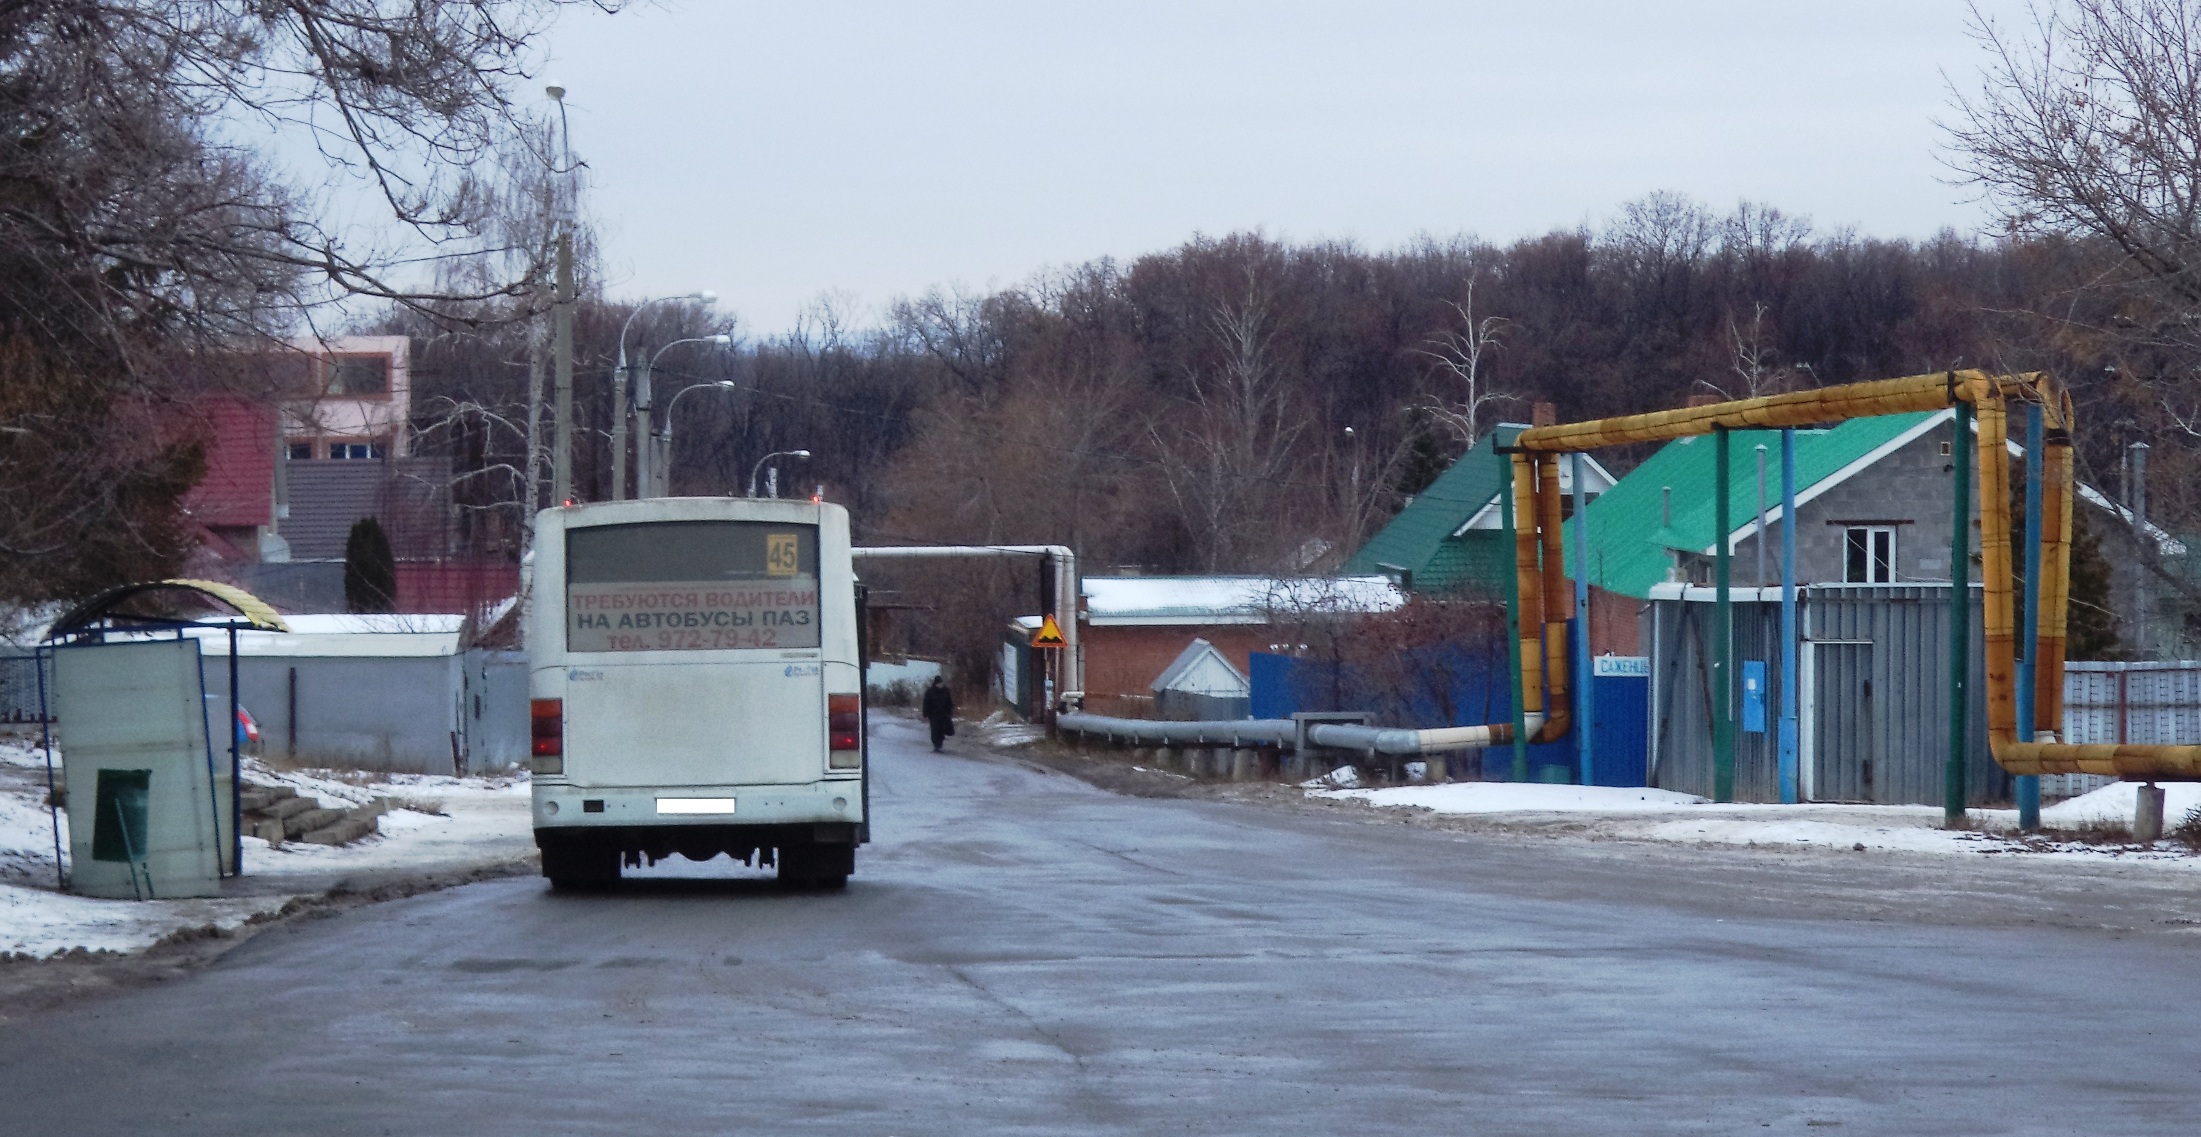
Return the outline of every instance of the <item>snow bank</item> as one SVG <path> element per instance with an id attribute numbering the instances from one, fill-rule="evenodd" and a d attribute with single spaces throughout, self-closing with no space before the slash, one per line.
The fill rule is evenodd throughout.
<path id="1" fill-rule="evenodd" d="M 1004 711 L 996 711 L 975 726 L 982 744 L 997 747 L 1014 747 L 1028 745 L 1046 737 L 1049 730 L 1042 724 L 1029 723 L 1015 718 Z"/>
<path id="2" fill-rule="evenodd" d="M 2131 822 L 2135 816 L 2139 783 L 2117 782 L 2042 809 L 2042 822 L 2049 826 L 2074 826 L 2093 821 Z M 2190 812 L 2201 807 L 2201 783 L 2162 783 L 2161 787 L 2165 792 L 2164 820 L 2167 827 L 2177 825 Z"/>
<path id="3" fill-rule="evenodd" d="M 1706 803 L 1706 798 L 1659 789 L 1514 783 L 1475 782 L 1434 785 L 1411 785 L 1377 789 L 1317 790 L 1320 796 L 1356 798 L 1378 806 L 1423 807 L 1439 813 L 1467 814 L 1546 811 L 1627 812 L 1657 811 Z"/>
<path id="4" fill-rule="evenodd" d="M 1981 830 L 1950 830 L 1939 807 L 1836 804 L 1712 804 L 1700 797 L 1656 789 L 1510 783 L 1465 783 L 1401 786 L 1377 789 L 1343 788 L 1319 778 L 1306 784 L 1309 797 L 1359 800 L 1378 807 L 1424 808 L 1440 814 L 1476 815 L 1524 831 L 1561 819 L 1581 819 L 1568 825 L 1569 834 L 1676 843 L 1966 855 L 2011 854 L 2085 860 L 2111 859 L 2163 863 L 2201 871 L 2201 859 L 2170 840 L 2146 850 L 2130 845 L 2094 845 L 2015 835 L 2016 814 L 2009 810 L 1972 810 Z M 2047 827 L 2072 827 L 2089 820 L 2131 821 L 2137 786 L 2120 782 L 2042 811 Z M 2201 784 L 2168 784 L 2165 822 L 2174 825 L 2190 810 L 2201 807 Z"/>
<path id="5" fill-rule="evenodd" d="M 318 894 L 355 873 L 456 871 L 526 856 L 533 850 L 529 785 L 525 774 L 463 778 L 416 775 L 367 776 L 326 771 L 274 771 L 248 759 L 247 778 L 255 783 L 281 782 L 336 808 L 364 804 L 376 797 L 396 798 L 401 807 L 380 818 L 380 834 L 341 848 L 290 842 L 277 849 L 251 836 L 244 839 L 245 882 L 254 894 L 201 899 L 134 901 L 91 898 L 56 892 L 53 829 L 45 803 L 44 755 L 23 739 L 0 737 L 0 954 L 52 955 L 74 949 L 119 952 L 137 951 L 178 930 L 210 926 L 232 929 L 301 895 Z"/>
<path id="6" fill-rule="evenodd" d="M 0 953 L 45 957 L 78 948 L 94 952 L 127 952 L 142 949 L 176 930 L 213 926 L 231 930 L 260 913 L 278 910 L 290 896 L 265 896 L 187 900 L 122 901 L 84 897 L 52 891 L 50 887 L 43 889 L 0 883 Z"/>
<path id="7" fill-rule="evenodd" d="M 462 778 L 422 775 L 388 775 L 385 780 L 366 782 L 335 778 L 326 771 L 272 773 L 266 780 L 279 780 L 334 806 L 339 801 L 360 805 L 380 795 L 420 809 L 397 808 L 379 818 L 379 835 L 342 847 L 286 842 L 278 849 L 251 837 L 245 838 L 245 869 L 252 876 L 297 876 L 376 871 L 448 871 L 527 856 L 534 850 L 530 785 L 524 773 L 511 776 Z M 440 808 L 440 814 L 421 811 Z"/>

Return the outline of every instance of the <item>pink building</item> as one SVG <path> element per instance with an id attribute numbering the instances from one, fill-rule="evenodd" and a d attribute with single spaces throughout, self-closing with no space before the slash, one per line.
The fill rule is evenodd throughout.
<path id="1" fill-rule="evenodd" d="M 284 403 L 283 430 L 286 458 L 304 461 L 403 458 L 407 453 L 407 424 L 410 411 L 409 338 L 402 336 L 345 336 L 299 343 L 300 354 L 284 364 L 284 387 L 301 395 Z"/>

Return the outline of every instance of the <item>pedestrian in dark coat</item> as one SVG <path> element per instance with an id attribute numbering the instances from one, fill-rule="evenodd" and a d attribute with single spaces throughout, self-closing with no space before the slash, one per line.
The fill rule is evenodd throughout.
<path id="1" fill-rule="evenodd" d="M 921 709 L 929 724 L 932 747 L 935 752 L 942 751 L 944 739 L 954 733 L 954 702 L 951 693 L 940 676 L 935 676 L 924 693 Z"/>

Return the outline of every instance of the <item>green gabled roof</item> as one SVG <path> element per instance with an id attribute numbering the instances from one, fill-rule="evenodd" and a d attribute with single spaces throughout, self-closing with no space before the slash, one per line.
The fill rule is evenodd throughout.
<path id="1" fill-rule="evenodd" d="M 1588 574 L 1591 584 L 1640 599 L 1667 579 L 1670 549 L 1698 553 L 1714 546 L 1714 438 L 1700 436 L 1673 441 L 1590 503 L 1587 519 L 1592 544 Z M 1504 483 L 1504 465 L 1496 447 L 1511 444 L 1524 427 L 1508 424 L 1480 440 L 1351 557 L 1341 571 L 1350 575 L 1385 573 L 1392 565 L 1411 570 L 1416 591 L 1445 591 L 1467 586 L 1501 588 L 1511 557 L 1499 530 L 1476 530 L 1454 538 L 1453 534 L 1498 494 Z M 1797 492 L 1810 497 L 1821 484 L 1944 411 L 1914 413 L 1849 420 L 1828 429 L 1797 431 Z M 1736 430 L 1730 435 L 1731 525 L 1738 530 L 1750 522 L 1756 498 L 1756 445 L 1768 445 L 1771 494 L 1778 495 L 1779 430 Z M 1673 489 L 1672 522 L 1662 523 L 1662 489 Z M 1573 524 L 1565 526 L 1569 576 L 1573 566 Z"/>
<path id="2" fill-rule="evenodd" d="M 1508 423 L 1486 435 L 1440 475 L 1348 560 L 1341 571 L 1346 575 L 1381 574 L 1393 565 L 1410 571 L 1415 590 L 1442 591 L 1468 584 L 1486 584 L 1502 578 L 1487 575 L 1500 570 L 1502 553 L 1487 553 L 1482 547 L 1502 544 L 1496 534 L 1471 533 L 1456 541 L 1451 535 L 1498 494 L 1504 483 L 1504 463 L 1496 447 L 1511 444 L 1525 427 Z"/>
<path id="3" fill-rule="evenodd" d="M 1698 554 L 1717 545 L 1714 496 L 1716 440 L 1709 435 L 1671 441 L 1589 505 L 1586 520 L 1590 533 L 1589 581 L 1600 588 L 1645 599 L 1653 585 L 1666 581 L 1672 548 Z M 1942 412 L 1919 412 L 1848 420 L 1825 430 L 1798 430 L 1796 440 L 1796 487 L 1800 499 L 1833 476 Z M 1734 430 L 1730 436 L 1730 525 L 1737 530 L 1751 523 L 1756 504 L 1757 444 L 1768 446 L 1769 508 L 1778 509 L 1780 438 L 1779 430 Z M 1672 487 L 1671 524 L 1662 523 L 1663 488 Z M 1565 526 L 1569 577 L 1573 569 L 1573 525 Z"/>

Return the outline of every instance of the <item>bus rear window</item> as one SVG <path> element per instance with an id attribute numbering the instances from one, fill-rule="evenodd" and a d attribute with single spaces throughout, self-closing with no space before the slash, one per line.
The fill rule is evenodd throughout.
<path id="1" fill-rule="evenodd" d="M 595 526 L 572 529 L 566 535 L 567 650 L 578 652 L 814 648 L 821 645 L 816 526 L 746 521 L 684 521 Z"/>

